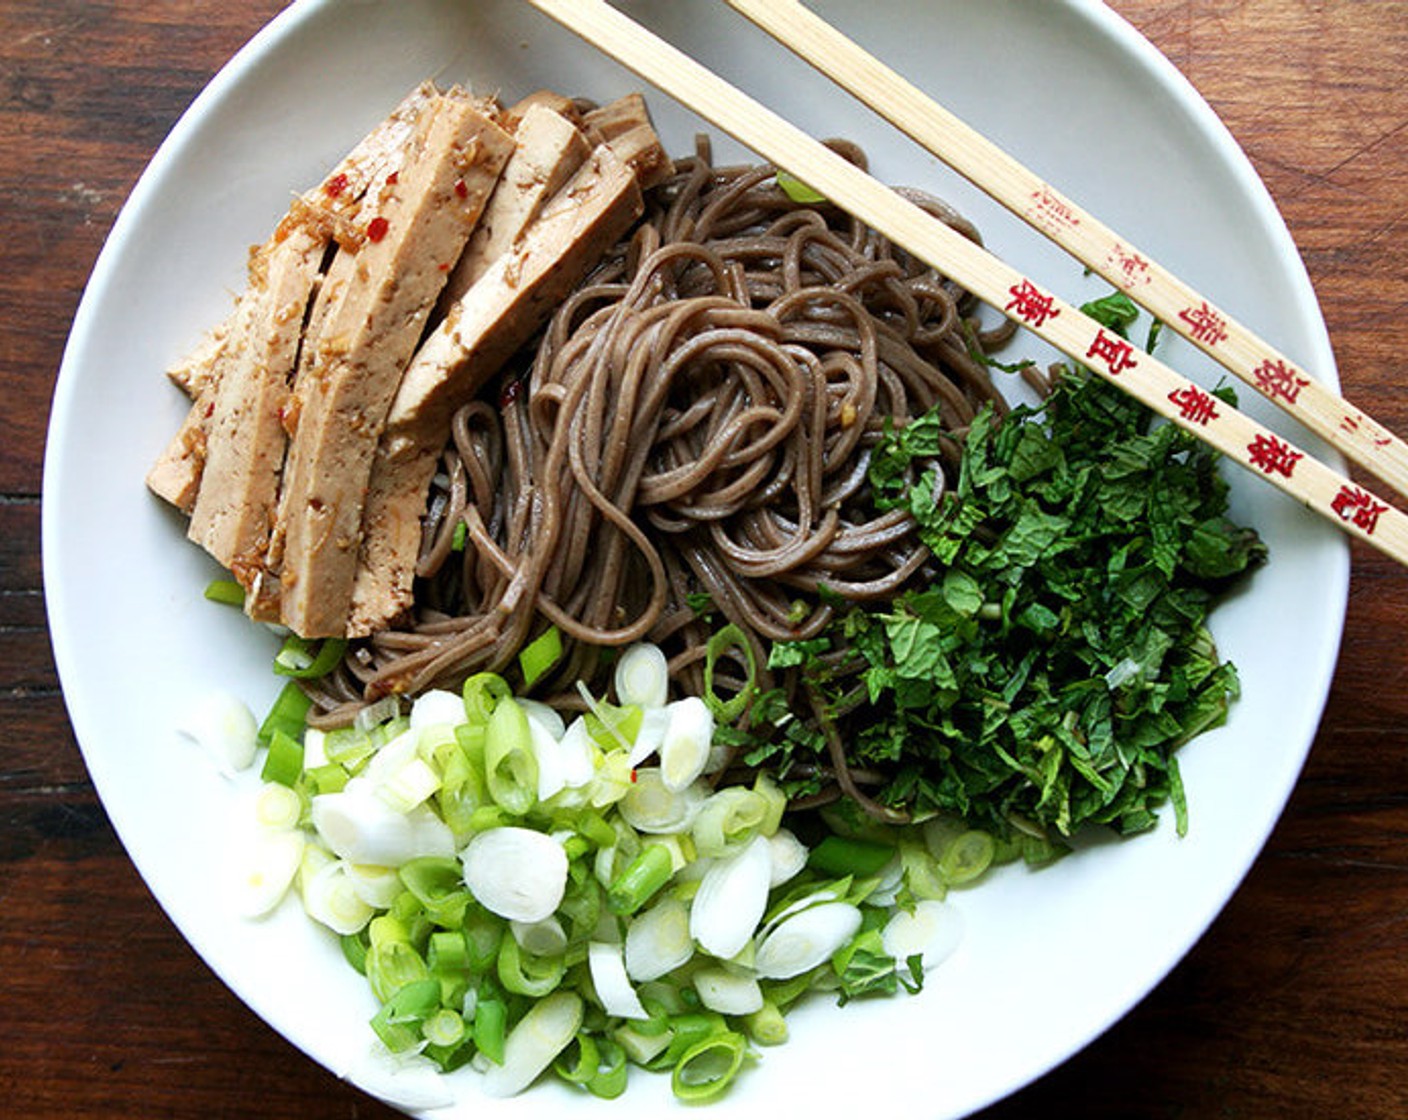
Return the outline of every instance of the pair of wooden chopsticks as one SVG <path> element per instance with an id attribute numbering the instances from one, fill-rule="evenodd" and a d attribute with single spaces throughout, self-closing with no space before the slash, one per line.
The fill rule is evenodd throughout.
<path id="1" fill-rule="evenodd" d="M 761 155 L 1071 357 L 1350 534 L 1408 565 L 1408 514 L 1225 403 L 957 233 L 602 0 L 528 0 L 537 8 Z M 1343 453 L 1403 493 L 1408 493 L 1408 445 L 1298 369 L 1293 363 L 888 68 L 795 0 L 725 0 L 732 6 L 1045 234 Z"/>

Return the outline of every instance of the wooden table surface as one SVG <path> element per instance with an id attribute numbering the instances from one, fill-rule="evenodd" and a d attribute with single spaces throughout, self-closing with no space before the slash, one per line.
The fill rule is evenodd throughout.
<path id="1" fill-rule="evenodd" d="M 0 385 L 0 1058 L 0 1114 L 33 1117 L 373 1117 L 393 1114 L 308 1061 L 249 1012 L 194 955 L 147 892 L 106 819 L 68 724 L 47 640 L 39 548 L 41 468 L 50 395 L 72 315 L 105 235 L 142 167 L 191 98 L 239 45 L 283 6 L 275 0 L 4 0 L 0 5 Z M 982 1115 L 986 1118 L 1400 1118 L 1408 1115 L 1408 573 L 1356 545 L 1345 639 L 1327 709 L 1302 781 L 1250 877 L 1193 952 L 1125 1019 L 1065 1066 Z M 1116 0 L 1115 6 L 1178 65 L 1226 121 L 1281 205 L 1322 301 L 1347 394 L 1399 433 L 1408 433 L 1408 247 L 1408 3 L 1403 0 Z"/>

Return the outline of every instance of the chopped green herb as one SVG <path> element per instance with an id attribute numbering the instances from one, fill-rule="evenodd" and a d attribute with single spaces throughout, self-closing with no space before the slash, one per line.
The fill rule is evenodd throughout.
<path id="1" fill-rule="evenodd" d="M 1180 834 L 1186 827 L 1186 804 L 1173 752 L 1191 737 L 1223 721 L 1238 686 L 1234 666 L 1220 660 L 1206 624 L 1208 612 L 1231 581 L 1263 562 L 1266 550 L 1256 533 L 1227 519 L 1227 485 L 1217 471 L 1217 454 L 1172 424 L 1156 424 L 1146 408 L 1085 371 L 1068 370 L 1043 408 L 1017 408 L 1004 420 L 983 411 L 968 430 L 957 485 L 942 492 L 935 460 L 943 428 L 933 414 L 886 434 L 872 457 L 871 480 L 878 507 L 907 509 L 945 574 L 887 605 L 849 607 L 813 640 L 772 645 L 770 668 L 796 667 L 834 720 L 851 766 L 885 775 L 877 801 L 917 813 L 956 815 L 1002 840 L 1004 850 L 1043 863 L 1081 826 L 1100 822 L 1128 835 L 1154 826 L 1159 808 L 1172 802 Z M 749 730 L 735 735 L 749 764 L 772 767 L 792 796 L 815 790 L 814 763 L 827 757 L 823 735 L 787 718 L 784 698 L 761 695 L 752 706 Z M 1086 309 L 1122 332 L 1132 323 L 1128 298 L 1115 295 Z M 826 655 L 846 647 L 864 661 L 859 677 L 838 675 Z"/>

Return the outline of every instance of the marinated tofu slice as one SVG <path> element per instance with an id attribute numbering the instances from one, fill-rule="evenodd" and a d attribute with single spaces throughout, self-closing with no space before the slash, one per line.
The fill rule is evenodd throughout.
<path id="1" fill-rule="evenodd" d="M 189 516 L 194 506 L 204 463 L 206 435 L 205 420 L 212 409 L 215 391 L 212 384 L 197 396 L 177 433 L 151 467 L 146 477 L 146 484 L 153 493 Z"/>
<path id="2" fill-rule="evenodd" d="M 364 636 L 382 629 L 410 606 L 423 515 L 438 458 L 448 437 L 452 413 L 459 403 L 472 397 L 506 360 L 535 334 L 558 304 L 644 211 L 641 189 L 633 171 L 606 146 L 599 146 L 507 254 L 498 258 L 418 350 L 399 387 L 372 468 L 363 517 L 361 549 L 347 636 Z"/>
<path id="3" fill-rule="evenodd" d="M 252 270 L 258 275 L 240 302 L 239 330 L 232 335 L 229 367 L 215 384 L 208 418 L 200 483 L 191 511 L 188 536 L 227 568 L 234 568 L 241 556 L 259 548 L 267 540 L 285 448 L 282 414 L 288 398 L 289 375 L 295 364 L 306 307 L 319 277 L 327 240 L 316 231 L 299 226 L 261 255 Z"/>
<path id="4" fill-rule="evenodd" d="M 547 200 L 556 194 L 588 156 L 591 146 L 578 126 L 545 102 L 534 102 L 521 112 L 514 135 L 515 147 L 483 215 L 446 286 L 440 302 L 446 310 L 486 272 L 493 261 L 509 249 L 535 219 Z"/>
<path id="5" fill-rule="evenodd" d="M 394 172 L 402 159 L 417 119 L 436 91 L 427 83 L 417 87 L 314 187 L 298 197 L 267 241 L 251 250 L 246 285 L 228 316 L 167 372 L 195 400 L 178 433 L 152 467 L 146 482 L 151 490 L 189 515 L 194 511 L 213 434 L 222 470 L 235 470 L 234 476 L 222 477 L 201 511 L 210 528 L 200 530 L 202 543 L 208 531 L 225 564 L 249 546 L 245 530 L 266 532 L 272 496 L 268 465 L 283 458 L 281 434 L 254 421 L 282 403 L 271 400 L 251 413 L 245 398 L 262 388 L 277 395 L 277 376 L 282 375 L 285 395 L 292 369 L 270 369 L 268 360 L 282 361 L 288 352 L 285 345 L 276 356 L 265 347 L 266 362 L 258 363 L 261 345 L 251 332 L 269 332 L 266 316 L 281 307 L 290 316 L 302 296 L 294 291 L 287 301 L 271 302 L 267 285 L 273 257 L 281 256 L 271 271 L 285 277 L 289 261 L 311 251 L 304 237 L 312 236 L 323 248 L 355 214 L 369 186 Z M 233 509 L 245 502 L 247 492 L 257 515 L 247 521 Z M 226 376 L 236 379 L 221 398 L 220 387 Z M 257 438 L 275 441 L 277 449 L 249 442 Z M 250 460 L 238 466 L 240 446 Z M 287 317 L 281 327 L 296 325 Z"/>
<path id="6" fill-rule="evenodd" d="M 644 191 L 669 179 L 674 173 L 675 167 L 652 124 L 644 98 L 640 93 L 631 93 L 583 114 L 583 128 L 594 141 L 607 143 L 635 172 Z"/>
<path id="7" fill-rule="evenodd" d="M 230 337 L 240 316 L 239 300 L 224 320 L 205 333 L 193 349 L 168 368 L 167 376 L 193 400 L 199 398 L 218 379 L 218 368 Z"/>
<path id="8" fill-rule="evenodd" d="M 363 505 L 373 457 L 391 401 L 450 270 L 460 255 L 513 148 L 513 138 L 490 117 L 491 108 L 464 95 L 442 95 L 422 115 L 404 167 L 382 189 L 381 206 L 364 223 L 365 239 L 355 251 L 355 266 L 328 302 L 315 337 L 308 338 L 312 360 L 295 385 L 290 441 L 278 509 L 280 618 L 297 634 L 312 638 L 344 634 L 360 544 Z"/>
<path id="9" fill-rule="evenodd" d="M 552 110 L 569 121 L 579 129 L 583 128 L 583 108 L 577 100 L 547 88 L 533 92 L 512 105 L 507 111 L 507 115 L 510 120 L 520 120 L 532 106 L 538 106 Z"/>

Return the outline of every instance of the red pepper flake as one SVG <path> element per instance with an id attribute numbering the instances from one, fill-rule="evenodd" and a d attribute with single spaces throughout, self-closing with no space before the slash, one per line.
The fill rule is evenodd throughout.
<path id="1" fill-rule="evenodd" d="M 386 236 L 389 226 L 388 220 L 381 216 L 377 216 L 370 221 L 367 227 L 366 235 L 369 241 L 379 242 Z"/>
<path id="2" fill-rule="evenodd" d="M 207 404 L 204 415 L 207 419 L 211 417 L 215 410 L 215 403 L 213 400 Z"/>
<path id="3" fill-rule="evenodd" d="M 630 771 L 630 782 L 633 784 L 637 783 L 638 779 L 638 774 L 636 769 L 632 768 Z"/>
<path id="4" fill-rule="evenodd" d="M 344 173 L 339 173 L 327 181 L 324 188 L 325 193 L 331 197 L 336 197 L 342 194 L 347 188 L 349 184 L 348 176 Z"/>
<path id="5" fill-rule="evenodd" d="M 442 262 L 437 266 L 440 271 L 444 272 L 448 272 L 450 268 L 450 264 L 446 262 Z"/>
<path id="6" fill-rule="evenodd" d="M 454 186 L 454 191 L 459 198 L 464 199 L 468 196 L 468 189 L 463 179 L 458 179 Z"/>
<path id="7" fill-rule="evenodd" d="M 393 171 L 388 174 L 385 181 L 387 185 L 394 185 L 398 182 L 399 174 L 397 171 Z"/>
<path id="8" fill-rule="evenodd" d="M 522 392 L 523 388 L 522 378 L 515 378 L 506 383 L 501 390 L 499 398 L 499 407 L 506 410 L 518 399 Z"/>

